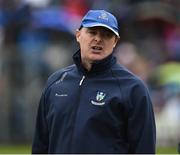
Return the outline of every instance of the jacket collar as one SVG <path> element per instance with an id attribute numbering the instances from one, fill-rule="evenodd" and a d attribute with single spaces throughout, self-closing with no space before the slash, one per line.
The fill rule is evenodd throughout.
<path id="1" fill-rule="evenodd" d="M 99 61 L 94 62 L 92 65 L 92 67 L 90 71 L 86 71 L 88 70 L 82 65 L 81 58 L 80 50 L 78 50 L 73 56 L 74 63 L 75 63 L 79 71 L 83 73 L 84 74 L 91 74 L 96 73 L 96 74 L 100 72 L 104 72 L 111 68 L 112 65 L 116 63 L 116 58 L 112 55 L 114 54 L 112 54 L 105 58 Z"/>

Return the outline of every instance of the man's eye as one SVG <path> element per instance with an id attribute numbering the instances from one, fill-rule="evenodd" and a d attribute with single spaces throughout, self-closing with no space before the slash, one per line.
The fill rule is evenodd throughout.
<path id="1" fill-rule="evenodd" d="M 109 38 L 113 37 L 113 33 L 109 32 L 108 33 L 104 33 L 104 36 L 108 38 Z"/>

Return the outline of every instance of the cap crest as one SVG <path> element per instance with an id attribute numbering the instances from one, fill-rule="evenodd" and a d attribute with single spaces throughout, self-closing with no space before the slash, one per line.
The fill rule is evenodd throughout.
<path id="1" fill-rule="evenodd" d="M 108 20 L 108 14 L 105 12 L 101 12 L 101 14 L 98 18 L 105 20 Z"/>

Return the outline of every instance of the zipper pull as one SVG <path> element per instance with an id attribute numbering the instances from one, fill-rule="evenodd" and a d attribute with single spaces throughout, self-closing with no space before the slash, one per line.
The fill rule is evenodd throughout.
<path id="1" fill-rule="evenodd" d="M 80 81 L 79 85 L 81 86 L 85 78 L 84 74 L 82 78 Z"/>

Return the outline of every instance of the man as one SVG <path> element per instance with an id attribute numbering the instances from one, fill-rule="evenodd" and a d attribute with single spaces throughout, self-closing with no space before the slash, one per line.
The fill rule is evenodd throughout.
<path id="1" fill-rule="evenodd" d="M 151 100 L 147 89 L 141 80 L 117 63 L 112 51 L 119 39 L 118 26 L 116 18 L 111 14 L 103 10 L 90 10 L 83 18 L 79 29 L 76 33 L 76 39 L 80 46 L 80 50 L 75 53 L 73 57 L 75 64 L 64 69 L 59 70 L 49 77 L 41 98 L 37 116 L 36 126 L 32 149 L 32 153 L 155 153 L 155 144 L 156 136 L 154 116 Z"/>

